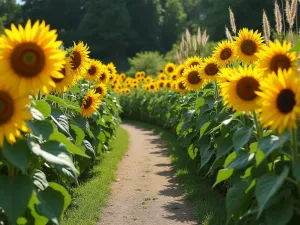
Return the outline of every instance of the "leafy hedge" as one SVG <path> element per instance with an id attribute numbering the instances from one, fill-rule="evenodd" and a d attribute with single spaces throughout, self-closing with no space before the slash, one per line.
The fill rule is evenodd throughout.
<path id="1" fill-rule="evenodd" d="M 297 224 L 300 218 L 300 160 L 292 165 L 291 142 L 291 133 L 287 131 L 279 136 L 265 129 L 263 137 L 260 137 L 256 116 L 243 114 L 242 112 L 234 112 L 223 106 L 222 99 L 218 94 L 216 83 L 210 83 L 202 90 L 195 92 L 188 92 L 183 95 L 177 92 L 163 89 L 157 92 L 146 92 L 142 90 L 138 90 L 128 95 L 122 96 L 121 103 L 124 111 L 122 117 L 153 123 L 169 129 L 177 135 L 179 145 L 186 150 L 191 158 L 199 161 L 199 170 L 205 171 L 207 175 L 217 178 L 214 186 L 224 183 L 227 187 L 226 203 L 228 218 L 227 223 L 242 224 L 266 224 L 270 225 Z"/>

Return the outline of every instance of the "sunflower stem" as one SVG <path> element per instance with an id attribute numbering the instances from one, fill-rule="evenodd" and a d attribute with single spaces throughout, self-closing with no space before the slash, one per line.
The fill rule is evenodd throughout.
<path id="1" fill-rule="evenodd" d="M 297 140 L 297 129 L 294 129 L 292 132 L 292 157 L 293 165 L 295 165 L 298 159 L 298 155 Z"/>
<path id="2" fill-rule="evenodd" d="M 7 164 L 8 172 L 8 176 L 10 177 L 14 177 L 15 175 L 15 170 L 14 166 L 10 163 Z"/>
<path id="3" fill-rule="evenodd" d="M 257 135 L 257 141 L 259 141 L 263 136 L 263 131 L 261 126 L 258 120 L 257 115 L 255 111 L 253 111 L 253 117 L 256 129 Z"/>

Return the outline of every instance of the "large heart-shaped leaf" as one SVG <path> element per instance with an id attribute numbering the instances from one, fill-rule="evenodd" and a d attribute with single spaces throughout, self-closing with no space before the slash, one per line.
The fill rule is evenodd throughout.
<path id="1" fill-rule="evenodd" d="M 0 175 L 0 206 L 5 212 L 10 224 L 16 224 L 17 218 L 23 214 L 28 204 L 32 194 L 34 186 L 30 177 L 24 175 L 20 175 L 12 178 L 2 175 Z"/>
<path id="2" fill-rule="evenodd" d="M 234 134 L 232 139 L 234 148 L 235 148 L 235 151 L 240 151 L 243 146 L 250 140 L 252 133 L 253 129 L 249 127 L 244 127 L 239 129 L 234 133 Z"/>
<path id="3" fill-rule="evenodd" d="M 38 110 L 38 111 L 42 113 L 45 118 L 49 117 L 51 113 L 51 108 L 49 104 L 44 100 L 34 100 L 32 104 L 34 108 Z"/>

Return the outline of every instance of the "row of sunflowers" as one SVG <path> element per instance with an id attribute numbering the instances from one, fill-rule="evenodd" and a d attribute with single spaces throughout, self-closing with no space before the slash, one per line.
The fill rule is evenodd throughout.
<path id="1" fill-rule="evenodd" d="M 190 157 L 199 163 L 199 169 L 204 177 L 211 176 L 216 179 L 215 186 L 223 184 L 227 187 L 226 204 L 228 217 L 227 224 L 258 224 L 277 225 L 298 224 L 300 217 L 300 176 L 299 137 L 298 133 L 300 110 L 300 83 L 298 68 L 298 55 L 299 45 L 292 48 L 292 44 L 285 40 L 279 40 L 264 42 L 261 33 L 244 28 L 239 31 L 233 41 L 227 40 L 219 42 L 211 57 L 203 59 L 197 56 L 191 57 L 181 64 L 168 63 L 163 71 L 159 71 L 156 78 L 141 78 L 141 72 L 137 73 L 135 79 L 128 79 L 124 81 L 132 93 L 122 95 L 121 102 L 124 112 L 122 116 L 126 118 L 132 118 L 157 124 L 170 129 L 177 135 L 179 145 L 186 150 Z"/>
<path id="2" fill-rule="evenodd" d="M 115 136 L 116 129 L 120 122 L 119 114 L 121 110 L 118 98 L 118 92 L 124 93 L 123 82 L 125 74 L 118 74 L 113 63 L 105 64 L 89 57 L 89 47 L 81 42 L 69 48 L 64 48 L 61 41 L 57 40 L 58 36 L 56 30 L 52 30 L 44 21 L 38 21 L 32 24 L 30 20 L 24 25 L 11 25 L 0 38 L 0 167 L 0 224 L 8 225 L 23 224 L 35 225 L 60 224 L 64 212 L 71 203 L 70 188 L 80 184 L 81 180 L 94 164 L 99 156 L 108 150 L 108 144 Z"/>

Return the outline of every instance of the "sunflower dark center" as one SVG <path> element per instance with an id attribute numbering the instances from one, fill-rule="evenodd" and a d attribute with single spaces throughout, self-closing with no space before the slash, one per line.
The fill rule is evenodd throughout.
<path id="1" fill-rule="evenodd" d="M 199 66 L 201 64 L 199 62 L 195 61 L 191 63 L 191 66 Z"/>
<path id="2" fill-rule="evenodd" d="M 205 68 L 205 72 L 208 76 L 212 76 L 216 75 L 219 71 L 219 70 L 218 66 L 214 63 L 212 63 L 208 64 Z"/>
<path id="3" fill-rule="evenodd" d="M 163 70 L 160 70 L 160 73 L 163 73 Z"/>
<path id="4" fill-rule="evenodd" d="M 154 85 L 151 85 L 150 88 L 153 89 L 154 89 Z"/>
<path id="5" fill-rule="evenodd" d="M 196 71 L 191 71 L 188 75 L 187 80 L 188 78 L 189 83 L 194 84 L 199 84 L 201 81 L 201 79 L 198 72 Z"/>
<path id="6" fill-rule="evenodd" d="M 185 90 L 185 87 L 183 82 L 180 82 L 179 84 L 179 88 L 183 90 Z"/>
<path id="7" fill-rule="evenodd" d="M 275 55 L 272 59 L 270 64 L 270 68 L 273 72 L 277 73 L 278 69 L 280 68 L 284 70 L 285 69 L 289 69 L 291 66 L 291 62 L 289 58 L 288 57 L 288 56 L 281 54 L 277 55 Z"/>
<path id="8" fill-rule="evenodd" d="M 165 80 L 165 77 L 163 76 L 162 75 L 161 80 Z"/>
<path id="9" fill-rule="evenodd" d="M 232 55 L 232 50 L 230 48 L 226 48 L 222 50 L 220 54 L 220 58 L 223 60 L 225 60 L 229 59 Z"/>
<path id="10" fill-rule="evenodd" d="M 79 52 L 75 51 L 74 51 L 71 57 L 72 61 L 71 62 L 73 66 L 73 70 L 75 70 L 79 68 L 82 62 L 81 55 Z"/>
<path id="11" fill-rule="evenodd" d="M 43 70 L 46 64 L 46 62 L 45 55 L 43 51 L 37 44 L 28 42 L 27 43 L 23 43 L 16 46 L 12 52 L 10 60 L 11 68 L 15 71 L 18 76 L 27 78 L 31 78 L 39 75 Z"/>
<path id="12" fill-rule="evenodd" d="M 88 70 L 89 75 L 91 75 L 91 76 L 95 75 L 97 70 L 95 66 L 91 66 Z"/>
<path id="13" fill-rule="evenodd" d="M 291 112 L 296 104 L 295 95 L 292 90 L 288 89 L 283 89 L 279 94 L 277 98 L 277 107 L 281 113 L 287 114 Z"/>
<path id="14" fill-rule="evenodd" d="M 14 114 L 14 102 L 11 96 L 7 93 L 3 91 L 0 91 L 0 125 L 2 125 L 6 123 L 11 119 Z"/>
<path id="15" fill-rule="evenodd" d="M 91 97 L 89 96 L 85 99 L 84 104 L 84 108 L 87 109 L 91 106 L 93 101 Z"/>
<path id="16" fill-rule="evenodd" d="M 183 75 L 185 68 L 183 68 L 180 70 L 180 74 Z"/>
<path id="17" fill-rule="evenodd" d="M 107 75 L 104 73 L 102 73 L 100 79 L 102 81 L 106 80 Z"/>
<path id="18" fill-rule="evenodd" d="M 173 81 L 177 80 L 177 76 L 175 75 L 173 75 L 172 78 L 172 80 L 175 80 Z"/>
<path id="19" fill-rule="evenodd" d="M 168 69 L 167 69 L 169 73 L 171 73 L 175 70 L 174 69 L 173 67 L 168 67 Z"/>
<path id="20" fill-rule="evenodd" d="M 257 80 L 252 77 L 245 77 L 241 79 L 240 79 L 237 84 L 236 89 L 237 94 L 242 100 L 246 101 L 250 101 L 254 100 L 257 96 L 255 92 L 256 91 L 259 89 L 259 84 Z"/>
<path id="21" fill-rule="evenodd" d="M 66 74 L 66 72 L 65 68 L 62 68 L 60 72 L 64 77 L 60 78 L 51 77 L 51 78 L 56 84 L 62 82 L 63 81 Z"/>
<path id="22" fill-rule="evenodd" d="M 170 88 L 171 87 L 171 83 L 169 82 L 166 84 L 167 88 Z"/>
<path id="23" fill-rule="evenodd" d="M 95 92 L 99 94 L 102 94 L 103 90 L 102 87 L 98 86 L 100 87 L 96 87 L 96 91 Z"/>
<path id="24" fill-rule="evenodd" d="M 242 53 L 244 53 L 246 55 L 250 56 L 254 55 L 257 51 L 257 46 L 255 42 L 251 40 L 244 40 L 241 44 L 241 49 Z"/>
<path id="25" fill-rule="evenodd" d="M 159 85 L 161 88 L 164 87 L 164 83 L 162 81 Z"/>

